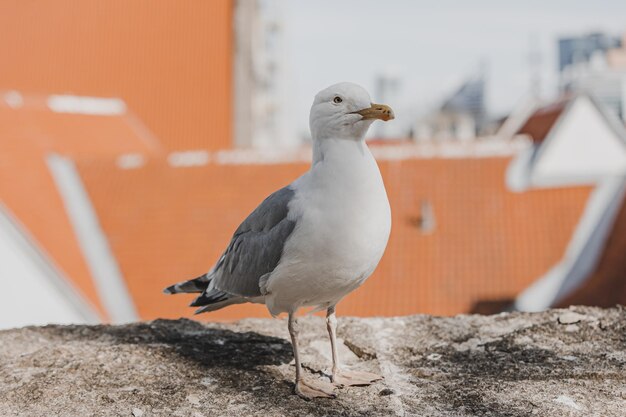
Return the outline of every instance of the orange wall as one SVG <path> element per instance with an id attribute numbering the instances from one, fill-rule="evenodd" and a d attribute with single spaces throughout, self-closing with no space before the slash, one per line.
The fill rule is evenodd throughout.
<path id="1" fill-rule="evenodd" d="M 0 10 L 0 91 L 14 89 L 31 94 L 68 93 L 84 95 L 121 97 L 163 144 L 166 149 L 227 148 L 232 144 L 232 53 L 233 49 L 232 0 L 198 0 L 181 2 L 169 0 L 61 0 L 27 1 L 16 0 L 1 2 Z"/>

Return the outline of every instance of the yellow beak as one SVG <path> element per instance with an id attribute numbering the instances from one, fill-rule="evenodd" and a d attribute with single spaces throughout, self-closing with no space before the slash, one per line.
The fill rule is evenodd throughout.
<path id="1" fill-rule="evenodd" d="M 372 103 L 370 107 L 363 109 L 359 111 L 351 112 L 354 114 L 358 114 L 362 116 L 363 120 L 380 119 L 378 120 L 388 121 L 394 119 L 395 117 L 393 110 L 389 106 L 382 104 L 378 104 Z"/>

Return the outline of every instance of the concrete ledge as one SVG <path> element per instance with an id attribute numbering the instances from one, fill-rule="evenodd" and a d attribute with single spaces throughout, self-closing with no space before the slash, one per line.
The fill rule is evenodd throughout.
<path id="1" fill-rule="evenodd" d="M 188 320 L 164 320 L 120 326 L 55 326 L 22 328 L 0 332 L 0 415 L 5 416 L 273 416 L 335 415 L 460 416 L 626 416 L 626 312 L 625 308 L 603 309 L 577 307 L 569 310 L 555 310 L 534 314 L 516 313 L 491 316 L 459 316 L 451 318 L 420 316 L 380 319 L 339 318 L 339 335 L 344 343 L 340 353 L 351 368 L 383 373 L 385 380 L 369 387 L 338 389 L 338 400 L 304 401 L 292 394 L 292 355 L 284 320 L 246 320 L 233 324 L 202 324 Z M 303 358 L 309 372 L 320 378 L 330 362 L 324 320 L 314 317 L 301 319 Z"/>

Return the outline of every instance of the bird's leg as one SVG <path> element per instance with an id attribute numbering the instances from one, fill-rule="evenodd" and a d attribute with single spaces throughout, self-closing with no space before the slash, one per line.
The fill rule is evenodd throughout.
<path id="1" fill-rule="evenodd" d="M 365 386 L 369 385 L 373 382 L 383 378 L 377 374 L 366 372 L 345 370 L 340 367 L 339 362 L 337 348 L 336 333 L 337 321 L 335 311 L 335 305 L 327 309 L 327 319 L 326 317 L 327 328 L 331 342 L 332 360 L 333 361 L 332 368 L 331 380 L 335 385 L 350 386 Z"/>
<path id="2" fill-rule="evenodd" d="M 314 398 L 335 398 L 332 385 L 322 381 L 315 381 L 304 378 L 302 372 L 302 368 L 299 355 L 297 339 L 298 333 L 296 326 L 296 320 L 293 312 L 290 312 L 288 320 L 288 327 L 291 338 L 293 349 L 296 368 L 296 376 L 295 391 L 297 395 L 307 400 Z"/>
<path id="3" fill-rule="evenodd" d="M 337 350 L 336 333 L 337 321 L 335 311 L 335 307 L 333 306 L 327 309 L 326 322 L 330 340 L 331 344 L 332 358 L 332 371 L 331 380 L 334 384 L 339 368 L 339 363 Z"/>

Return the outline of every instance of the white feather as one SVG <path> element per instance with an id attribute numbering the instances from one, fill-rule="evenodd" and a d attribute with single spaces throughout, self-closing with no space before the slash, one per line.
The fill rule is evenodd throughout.
<path id="1" fill-rule="evenodd" d="M 360 116 L 351 114 L 351 109 L 358 110 L 370 106 L 369 95 L 362 88 L 353 84 L 343 83 L 325 90 L 318 95 L 311 111 L 311 126 L 314 143 L 314 159 L 311 169 L 292 184 L 295 195 L 289 206 L 289 216 L 297 220 L 297 225 L 285 247 L 279 264 L 264 282 L 265 302 L 272 315 L 294 311 L 301 307 L 312 306 L 322 309 L 333 305 L 359 286 L 372 274 L 385 250 L 391 227 L 391 212 L 382 178 L 376 162 L 364 141 L 364 135 L 372 121 L 361 121 Z M 329 105 L 334 94 L 341 94 L 343 106 Z"/>

